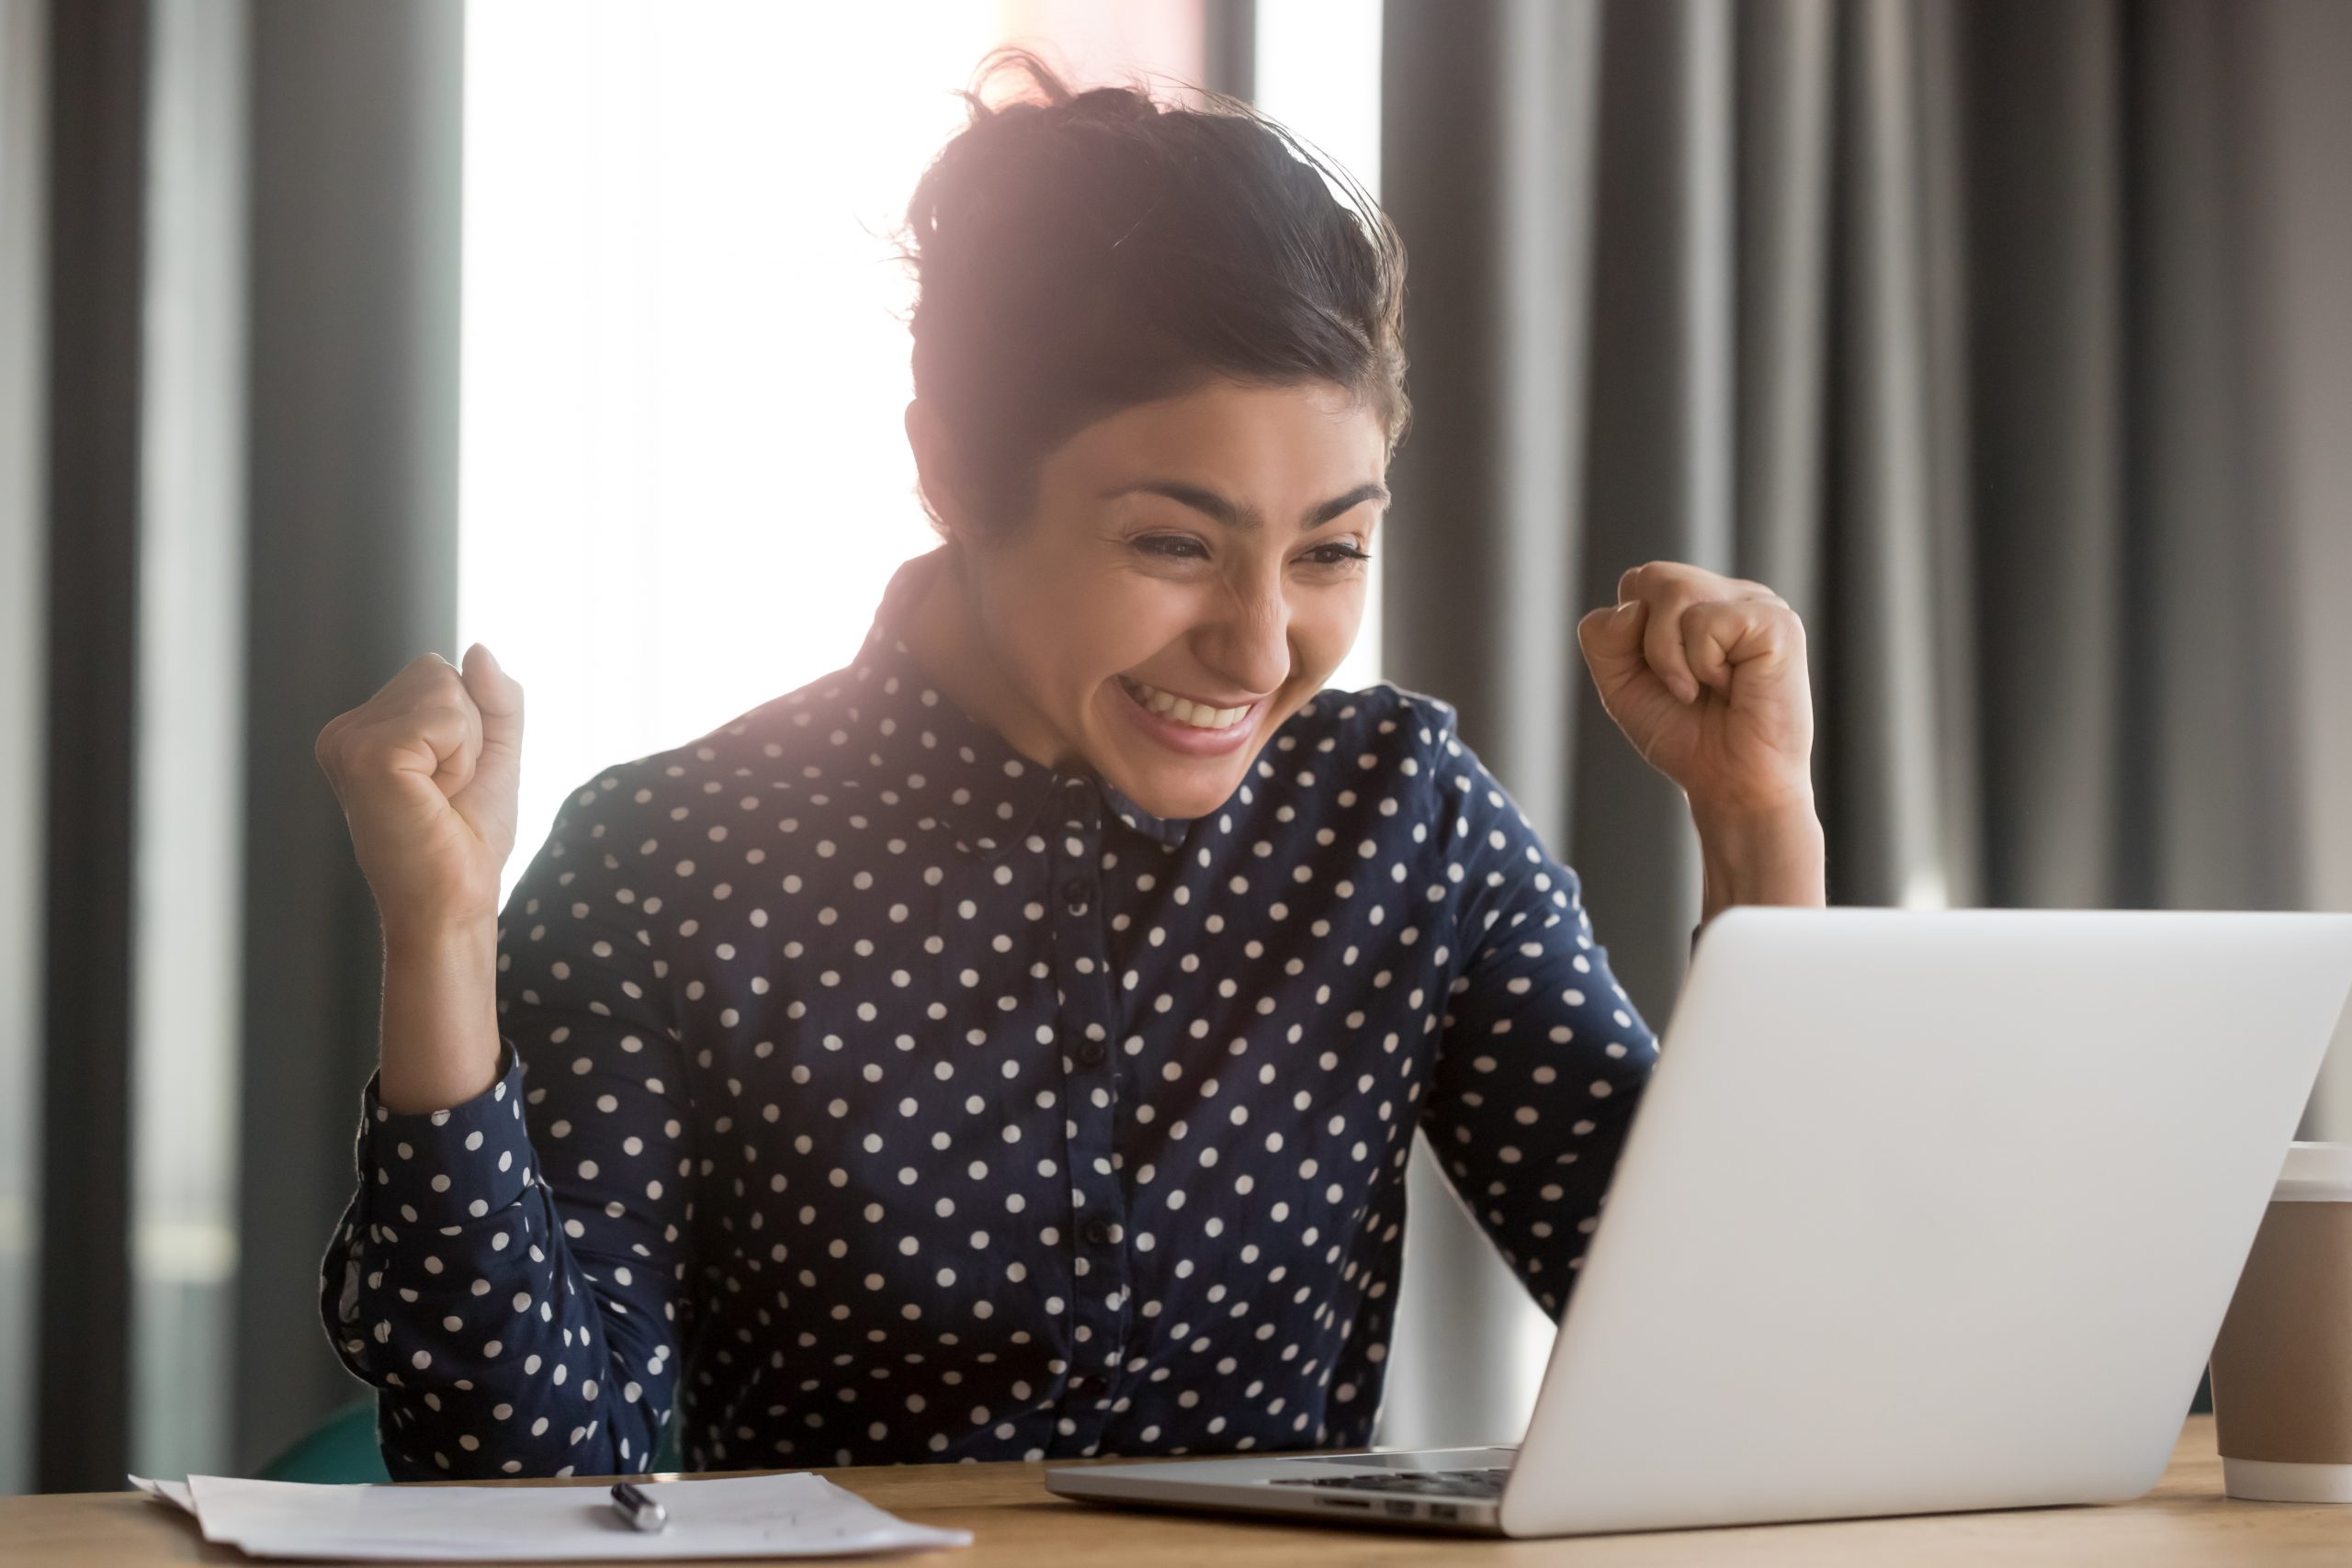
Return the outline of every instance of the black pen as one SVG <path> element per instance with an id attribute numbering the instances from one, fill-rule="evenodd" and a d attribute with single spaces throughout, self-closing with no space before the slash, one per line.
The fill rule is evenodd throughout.
<path id="1" fill-rule="evenodd" d="M 624 1482 L 613 1485 L 610 1494 L 613 1505 L 635 1529 L 648 1533 L 662 1531 L 666 1525 L 666 1514 L 662 1506 L 636 1485 Z"/>

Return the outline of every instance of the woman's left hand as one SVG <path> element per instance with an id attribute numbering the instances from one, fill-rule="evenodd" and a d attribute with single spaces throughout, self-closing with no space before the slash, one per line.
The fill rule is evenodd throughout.
<path id="1" fill-rule="evenodd" d="M 1682 786 L 1695 815 L 1756 818 L 1800 806 L 1810 815 L 1813 720 L 1803 625 L 1788 604 L 1766 586 L 1675 562 L 1652 562 L 1626 571 L 1618 581 L 1618 604 L 1586 615 L 1577 632 L 1604 707 L 1647 762 Z"/>

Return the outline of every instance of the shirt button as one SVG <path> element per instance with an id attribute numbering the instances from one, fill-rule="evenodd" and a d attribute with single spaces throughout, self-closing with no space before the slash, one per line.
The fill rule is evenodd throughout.
<path id="1" fill-rule="evenodd" d="M 1078 1061 L 1081 1066 L 1098 1066 L 1104 1060 L 1107 1054 L 1104 1043 L 1089 1037 L 1078 1044 L 1076 1055 Z"/>
<path id="2" fill-rule="evenodd" d="M 1082 914 L 1087 910 L 1089 900 L 1089 886 L 1084 879 L 1073 877 L 1065 883 L 1062 891 L 1068 911 L 1073 915 Z"/>
<path id="3" fill-rule="evenodd" d="M 1091 1245 L 1098 1247 L 1107 1246 L 1110 1242 L 1112 1233 L 1110 1224 L 1102 1218 L 1093 1217 L 1085 1222 L 1083 1233 L 1086 1241 Z"/>

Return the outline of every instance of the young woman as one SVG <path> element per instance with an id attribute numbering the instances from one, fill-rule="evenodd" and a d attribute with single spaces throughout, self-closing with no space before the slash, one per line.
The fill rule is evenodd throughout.
<path id="1" fill-rule="evenodd" d="M 381 914 L 387 957 L 379 1074 L 365 1093 L 356 1193 L 325 1260 L 322 1310 L 345 1363 L 380 1391 L 380 1441 L 400 1477 L 642 1471 L 673 1411 L 694 1468 L 1232 1450 L 1364 1443 L 1379 1404 L 1415 1129 L 1545 1310 L 1563 1311 L 1655 1045 L 1596 945 L 1577 887 L 1430 698 L 1393 688 L 1323 691 L 1358 629 L 1388 460 L 1404 428 L 1401 248 L 1369 203 L 1351 212 L 1284 132 L 1245 113 L 1164 108 L 1132 90 L 1071 91 L 1025 59 L 1034 94 L 974 114 L 922 180 L 909 217 L 920 288 L 908 432 L 942 547 L 899 570 L 850 664 L 681 749 L 618 766 L 577 789 L 501 916 L 495 892 L 514 836 L 523 695 L 485 650 L 419 660 L 319 739 Z M 1768 589 L 1675 564 L 1650 564 L 1578 628 L 1602 701 L 1644 755 L 1686 788 L 1705 849 L 1707 903 L 1820 901 L 1823 850 L 1809 788 L 1810 713 L 1799 623 Z"/>

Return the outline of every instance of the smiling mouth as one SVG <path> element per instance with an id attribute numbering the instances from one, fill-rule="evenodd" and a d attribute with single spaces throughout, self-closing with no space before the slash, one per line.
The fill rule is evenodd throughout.
<path id="1" fill-rule="evenodd" d="M 1257 705 L 1255 702 L 1238 706 L 1217 708 L 1177 696 L 1125 675 L 1118 678 L 1139 705 L 1157 715 L 1202 730 L 1216 731 L 1228 728 L 1245 720 Z"/>

